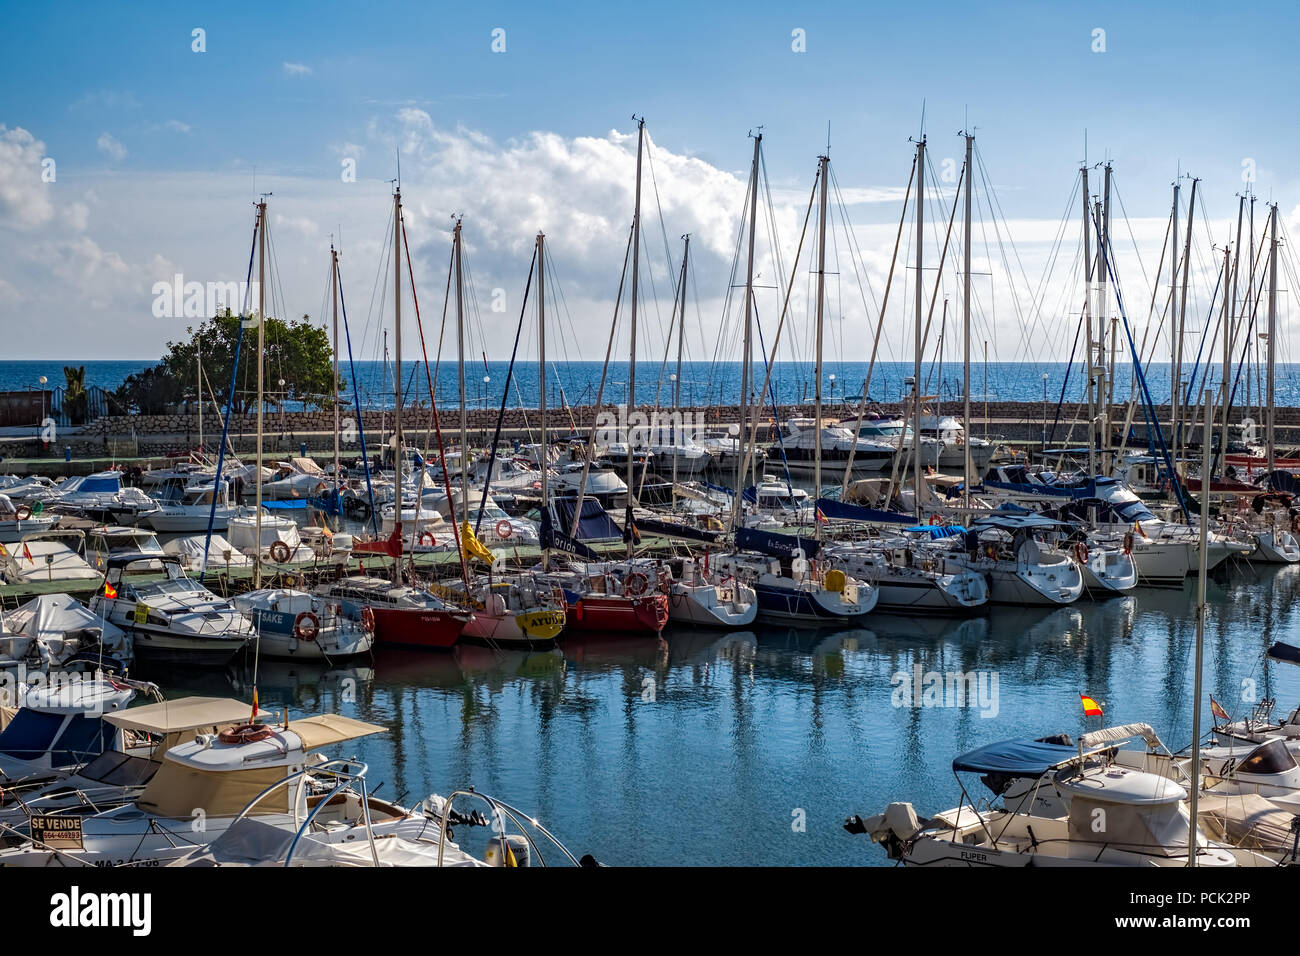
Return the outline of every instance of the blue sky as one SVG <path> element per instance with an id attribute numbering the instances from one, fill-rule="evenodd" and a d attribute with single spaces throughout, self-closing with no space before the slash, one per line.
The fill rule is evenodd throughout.
<path id="1" fill-rule="evenodd" d="M 66 323 L 114 321 L 132 333 L 109 347 L 115 357 L 150 356 L 176 330 L 149 324 L 147 279 L 174 266 L 190 275 L 239 271 L 255 168 L 263 189 L 272 188 L 286 249 L 297 228 L 301 260 L 286 254 L 281 279 L 292 308 L 315 314 L 320 300 L 318 257 L 331 231 L 380 243 L 387 187 L 399 145 L 413 203 L 429 198 L 419 255 L 432 289 L 445 266 L 444 221 L 449 212 L 471 210 L 466 229 L 487 284 L 520 285 L 534 224 L 513 214 L 539 199 L 525 194 L 482 208 L 482 193 L 515 190 L 505 166 L 486 165 L 543 131 L 565 144 L 632 131 L 631 113 L 645 115 L 657 150 L 744 178 L 750 154 L 746 131 L 763 124 L 770 180 L 795 196 L 806 190 L 829 124 L 838 180 L 843 187 L 898 188 L 905 183 L 923 106 L 935 161 L 961 153 L 957 131 L 970 119 L 1006 217 L 1056 227 L 1088 138 L 1090 159 L 1112 158 L 1128 215 L 1155 225 L 1142 261 L 1153 272 L 1176 169 L 1200 175 L 1210 216 L 1233 215 L 1244 158 L 1254 160 L 1260 197 L 1277 197 L 1286 216 L 1296 207 L 1297 178 L 1287 160 L 1297 144 L 1290 118 L 1295 10 L 1284 5 L 1254 4 L 1247 15 L 1222 4 L 821 4 L 805 9 L 776 3 L 619 5 L 451 4 L 103 4 L 7 5 L 0 45 L 0 125 L 34 139 L 17 163 L 41 153 L 59 163 L 51 213 L 35 212 L 23 228 L 0 224 L 0 239 L 29 250 L 40 236 L 55 256 L 75 256 L 90 242 L 108 271 L 81 276 L 85 288 L 34 260 L 0 263 L 0 324 L 14 321 L 14 309 L 57 309 Z M 622 242 L 578 250 L 567 264 L 579 301 L 597 315 L 613 296 Z M 862 241 L 887 256 L 898 203 L 867 202 L 850 210 L 854 225 L 880 225 Z M 728 263 L 721 251 L 734 222 L 718 227 L 715 261 L 701 261 L 701 310 L 722 297 Z M 20 204 L 28 170 L 0 166 L 0 203 Z M 23 357 L 42 357 L 54 346 L 47 337 L 9 335 Z M 618 237 L 631 212 L 616 202 L 597 211 Z M 353 146 L 359 183 L 341 185 L 338 167 Z M 563 215 L 546 227 L 557 234 L 557 263 L 566 264 Z M 449 160 L 449 135 L 483 148 Z M 586 191 L 573 167 L 563 179 L 535 183 Z M 523 148 L 514 162 L 544 162 L 549 151 Z M 355 271 L 368 282 L 377 262 L 358 255 Z M 205 30 L 206 53 L 191 52 L 193 28 Z M 493 29 L 505 29 L 506 53 L 491 52 Z M 684 217 L 665 226 L 670 236 L 698 226 Z M 794 29 L 806 31 L 806 53 L 791 51 Z M 1105 52 L 1093 52 L 1095 29 L 1105 30 Z M 567 213 L 578 197 L 548 197 Z M 845 358 L 863 352 L 850 334 Z M 475 178 L 495 168 L 497 181 Z"/>

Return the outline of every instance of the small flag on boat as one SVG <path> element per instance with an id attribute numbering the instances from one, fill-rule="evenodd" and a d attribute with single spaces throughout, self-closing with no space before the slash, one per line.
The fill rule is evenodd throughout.
<path id="1" fill-rule="evenodd" d="M 1210 695 L 1210 706 L 1213 716 L 1219 721 L 1229 722 L 1231 718 L 1221 705 Z"/>
<path id="2" fill-rule="evenodd" d="M 258 714 L 258 690 L 255 684 L 253 689 L 252 700 L 252 720 L 255 721 Z"/>
<path id="3" fill-rule="evenodd" d="M 104 586 L 104 596 L 108 599 L 117 599 L 117 591 L 112 585 L 106 582 Z"/>
<path id="4" fill-rule="evenodd" d="M 819 507 L 816 509 L 815 516 L 817 521 L 820 522 L 829 523 L 827 518 Z"/>
<path id="5" fill-rule="evenodd" d="M 8 553 L 2 544 L 0 544 L 0 557 L 8 557 Z"/>
<path id="6" fill-rule="evenodd" d="M 24 541 L 23 546 L 23 554 L 26 559 L 30 562 L 34 564 L 34 559 L 27 545 Z"/>
<path id="7" fill-rule="evenodd" d="M 1103 716 L 1101 706 L 1092 698 L 1088 696 L 1080 694 L 1081 701 L 1085 716 L 1092 717 L 1099 717 Z"/>

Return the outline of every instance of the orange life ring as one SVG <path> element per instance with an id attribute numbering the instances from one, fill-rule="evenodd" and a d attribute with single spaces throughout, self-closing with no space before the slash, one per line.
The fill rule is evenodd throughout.
<path id="1" fill-rule="evenodd" d="M 420 545 L 425 545 L 427 540 L 427 545 L 430 547 L 436 547 L 436 539 L 432 532 L 426 531 L 421 533 L 418 540 Z"/>
<path id="2" fill-rule="evenodd" d="M 250 723 L 233 727 L 221 732 L 218 736 L 220 742 L 230 744 L 241 744 L 254 742 L 266 739 L 274 735 L 272 730 L 267 724 L 254 724 Z"/>
<path id="3" fill-rule="evenodd" d="M 273 562 L 281 564 L 286 563 L 289 559 L 292 553 L 287 543 L 277 539 L 269 548 L 269 553 Z"/>
<path id="4" fill-rule="evenodd" d="M 928 522 L 930 526 L 941 526 L 943 523 L 943 519 L 941 515 L 936 514 L 931 516 Z"/>
<path id="5" fill-rule="evenodd" d="M 1124 537 L 1123 542 L 1123 551 L 1126 555 L 1131 554 L 1134 541 L 1134 537 L 1132 532 L 1127 532 Z"/>
<path id="6" fill-rule="evenodd" d="M 20 522 L 26 520 L 31 517 L 32 513 L 31 507 L 27 505 L 21 505 L 16 511 L 15 520 Z"/>
<path id="7" fill-rule="evenodd" d="M 320 631 L 320 621 L 316 614 L 310 611 L 305 611 L 298 614 L 295 620 L 293 631 L 296 638 L 309 643 L 315 641 Z"/>
<path id="8" fill-rule="evenodd" d="M 1090 553 L 1087 543 L 1083 541 L 1076 541 L 1074 548 L 1074 555 L 1079 564 L 1085 564 L 1088 562 Z"/>
<path id="9" fill-rule="evenodd" d="M 629 596 L 638 597 L 646 593 L 649 585 L 649 579 L 644 573 L 637 571 L 629 575 L 625 584 L 625 591 Z"/>
<path id="10" fill-rule="evenodd" d="M 362 607 L 360 617 L 363 628 L 367 631 L 372 632 L 375 630 L 375 617 L 373 609 L 369 605 Z"/>
<path id="11" fill-rule="evenodd" d="M 505 539 L 510 537 L 513 532 L 513 527 L 507 519 L 500 519 L 495 526 L 496 533 L 499 538 Z"/>

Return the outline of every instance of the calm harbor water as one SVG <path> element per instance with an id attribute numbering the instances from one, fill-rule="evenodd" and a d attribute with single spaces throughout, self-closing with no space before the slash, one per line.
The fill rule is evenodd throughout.
<path id="1" fill-rule="evenodd" d="M 845 815 L 877 813 L 891 800 L 911 800 L 922 816 L 956 805 L 959 791 L 949 766 L 954 755 L 992 741 L 1145 721 L 1174 749 L 1190 744 L 1195 581 L 1178 590 L 1139 590 L 1110 602 L 1046 609 L 996 608 L 986 617 L 963 621 L 927 621 L 873 614 L 860 629 L 812 631 L 762 628 L 740 634 L 670 628 L 661 639 L 591 638 L 564 640 L 560 652 L 530 654 L 466 647 L 445 654 L 383 652 L 362 666 L 332 669 L 262 661 L 258 695 L 265 706 L 289 706 L 293 713 L 336 711 L 390 727 L 390 733 L 350 743 L 333 754 L 366 760 L 381 796 L 411 802 L 469 784 L 533 813 L 574 851 L 620 865 L 884 865 L 883 851 L 840 828 Z M 1262 662 L 1262 652 L 1276 639 L 1300 642 L 1300 567 L 1238 566 L 1217 571 L 1209 581 L 1204 684 L 1237 717 L 1244 695 L 1273 696 L 1287 713 L 1300 699 L 1300 668 Z M 924 672 L 976 672 L 987 694 L 969 706 L 895 706 L 896 687 L 912 683 L 914 665 Z M 233 672 L 162 679 L 170 696 L 191 693 L 251 695 L 249 676 Z M 1102 701 L 1105 720 L 1082 717 L 1080 692 Z"/>

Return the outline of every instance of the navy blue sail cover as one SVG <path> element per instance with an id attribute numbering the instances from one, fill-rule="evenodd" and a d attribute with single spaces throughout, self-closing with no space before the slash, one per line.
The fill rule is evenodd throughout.
<path id="1" fill-rule="evenodd" d="M 818 498 L 815 505 L 825 517 L 833 519 L 877 522 L 899 524 L 910 524 L 915 520 L 913 516 L 876 509 L 828 498 Z"/>
<path id="2" fill-rule="evenodd" d="M 792 536 L 748 528 L 743 528 L 736 531 L 735 540 L 737 548 L 756 551 L 775 557 L 785 559 L 792 559 L 796 550 L 802 550 L 805 558 L 815 558 L 821 550 L 821 544 L 815 539 L 797 536 Z"/>

